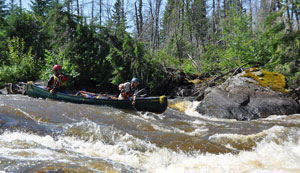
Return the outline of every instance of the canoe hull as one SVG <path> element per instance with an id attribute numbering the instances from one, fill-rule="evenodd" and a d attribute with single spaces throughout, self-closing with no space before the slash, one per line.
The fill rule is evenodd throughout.
<path id="1" fill-rule="evenodd" d="M 51 98 L 51 99 L 63 101 L 81 104 L 103 105 L 124 109 L 142 111 L 152 112 L 157 113 L 161 113 L 165 111 L 168 105 L 167 97 L 166 96 L 154 97 L 144 97 L 138 98 L 137 96 L 136 104 L 133 106 L 130 100 L 106 99 L 108 98 L 101 99 L 103 98 L 98 99 L 94 98 L 87 98 L 80 96 L 75 96 L 63 93 L 56 92 L 55 94 L 51 95 L 48 90 L 45 89 L 35 84 L 31 83 L 27 83 L 26 87 L 26 91 L 28 95 L 28 96 L 38 98 Z"/>

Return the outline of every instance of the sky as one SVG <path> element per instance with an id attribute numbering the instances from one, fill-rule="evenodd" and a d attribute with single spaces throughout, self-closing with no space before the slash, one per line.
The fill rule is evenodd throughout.
<path id="1" fill-rule="evenodd" d="M 135 20 L 134 13 L 134 2 L 136 2 L 136 0 L 124 0 L 125 2 L 125 8 L 127 20 L 127 24 L 129 25 L 129 28 L 126 28 L 130 31 L 132 31 L 133 28 L 132 27 L 134 24 L 134 18 Z M 88 21 L 91 15 L 91 4 L 92 0 L 79 0 L 80 5 L 81 4 L 84 4 L 83 13 L 83 15 L 81 14 L 83 16 L 87 17 L 87 19 Z M 111 8 L 112 8 L 115 2 L 115 0 L 102 0 L 103 2 L 104 11 L 102 12 L 102 16 L 103 16 L 102 20 L 106 20 L 108 18 L 106 18 L 108 13 L 107 13 L 106 9 Z M 26 9 L 27 10 L 31 10 L 30 5 L 31 7 L 31 0 L 22 0 L 22 7 Z M 99 7 L 99 0 L 95 0 L 96 4 L 95 2 L 94 16 L 96 16 L 98 15 Z M 150 0 L 143 0 L 143 10 L 147 10 L 149 7 L 149 2 Z M 167 1 L 168 0 L 162 0 L 161 13 L 160 17 L 162 17 L 164 7 Z M 73 0 L 73 2 L 74 12 L 76 9 L 75 2 L 77 1 Z M 15 0 L 16 4 L 20 2 L 17 0 Z M 60 2 L 63 2 L 63 0 L 60 0 Z"/>

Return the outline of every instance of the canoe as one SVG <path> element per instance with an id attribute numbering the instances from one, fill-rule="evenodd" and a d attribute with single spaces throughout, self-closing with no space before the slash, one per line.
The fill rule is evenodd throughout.
<path id="1" fill-rule="evenodd" d="M 39 85 L 35 84 L 32 82 L 28 82 L 26 85 L 26 92 L 28 96 L 36 98 L 48 98 L 56 100 L 69 102 L 81 104 L 102 105 L 111 106 L 117 108 L 129 110 L 145 111 L 150 112 L 159 113 L 163 113 L 166 109 L 168 105 L 168 101 L 166 96 L 154 97 L 137 97 L 136 100 L 136 104 L 132 106 L 132 102 L 130 100 L 126 100 L 112 99 L 111 97 L 97 98 L 88 98 L 81 96 L 76 96 L 74 95 L 57 92 L 55 92 L 52 96 L 49 92 L 44 86 Z"/>

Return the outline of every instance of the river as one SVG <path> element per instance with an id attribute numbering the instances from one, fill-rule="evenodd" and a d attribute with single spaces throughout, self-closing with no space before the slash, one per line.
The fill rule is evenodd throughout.
<path id="1" fill-rule="evenodd" d="M 110 107 L 68 103 L 46 99 L 37 99 L 19 95 L 0 95 L 0 172 L 50 172 L 54 171 L 63 172 L 165 172 L 173 173 L 181 172 L 248 173 L 271 173 L 275 172 L 288 173 L 300 172 L 300 115 L 274 115 L 264 119 L 248 121 L 241 121 L 212 118 L 201 115 L 194 110 L 199 102 L 186 100 L 169 100 L 169 106 L 163 114 L 157 114 L 146 112 L 138 112 L 122 110 Z"/>

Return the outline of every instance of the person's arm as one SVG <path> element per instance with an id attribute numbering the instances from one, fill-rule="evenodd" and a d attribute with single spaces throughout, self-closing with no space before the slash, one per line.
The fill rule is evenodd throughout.
<path id="1" fill-rule="evenodd" d="M 50 79 L 49 79 L 46 87 L 49 92 L 52 88 L 52 82 L 54 79 L 53 75 L 52 77 L 51 75 Z"/>
<path id="2" fill-rule="evenodd" d="M 137 89 L 134 91 L 132 104 L 135 105 L 136 101 L 137 93 L 138 95 L 138 90 Z"/>
<path id="3" fill-rule="evenodd" d="M 136 101 L 136 95 L 134 95 L 133 98 L 132 105 L 135 105 Z"/>

